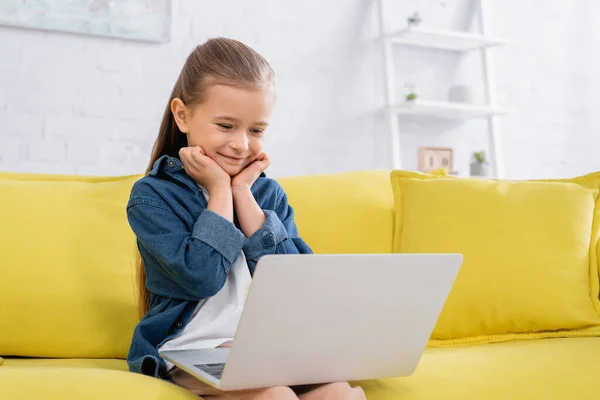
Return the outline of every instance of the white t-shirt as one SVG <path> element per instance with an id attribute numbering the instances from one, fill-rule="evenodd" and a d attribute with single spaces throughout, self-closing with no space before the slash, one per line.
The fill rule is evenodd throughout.
<path id="1" fill-rule="evenodd" d="M 199 302 L 188 324 L 179 334 L 159 347 L 159 351 L 170 350 L 180 350 L 214 348 L 228 341 L 232 340 L 237 327 L 250 285 L 252 280 L 244 253 L 242 251 L 231 267 L 223 287 L 216 295 Z M 205 188 L 199 186 L 204 196 L 208 200 L 208 193 Z M 174 366 L 167 362 L 168 371 Z"/>

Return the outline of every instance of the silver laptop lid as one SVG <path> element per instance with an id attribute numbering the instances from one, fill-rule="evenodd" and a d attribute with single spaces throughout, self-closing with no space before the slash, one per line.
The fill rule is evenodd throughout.
<path id="1" fill-rule="evenodd" d="M 265 256 L 260 259 L 219 387 L 225 390 L 366 379 L 409 375 L 414 371 L 426 345 L 462 262 L 462 254 L 380 254 L 376 255 L 279 255 Z"/>

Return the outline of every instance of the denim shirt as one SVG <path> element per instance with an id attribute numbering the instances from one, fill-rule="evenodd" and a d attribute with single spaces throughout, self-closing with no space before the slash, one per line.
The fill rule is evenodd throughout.
<path id="1" fill-rule="evenodd" d="M 286 194 L 278 183 L 262 174 L 252 186 L 251 191 L 266 217 L 264 225 L 249 238 L 245 236 L 235 218 L 234 223 L 207 209 L 207 202 L 192 178 L 185 173 L 180 159 L 164 156 L 157 160 L 148 174 L 134 184 L 127 207 L 127 218 L 137 238 L 137 243 L 146 271 L 146 286 L 150 293 L 150 310 L 140 321 L 135 329 L 127 360 L 131 371 L 166 379 L 166 364 L 159 356 L 157 349 L 165 342 L 179 334 L 188 323 L 199 301 L 215 295 L 224 285 L 228 272 L 242 250 L 245 254 L 251 275 L 259 259 L 266 254 L 288 254 L 311 253 L 311 249 L 298 235 L 293 209 L 288 203 Z"/>

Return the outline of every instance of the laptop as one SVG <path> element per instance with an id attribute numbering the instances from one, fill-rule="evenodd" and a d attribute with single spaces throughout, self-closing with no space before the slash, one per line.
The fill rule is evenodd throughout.
<path id="1" fill-rule="evenodd" d="M 160 356 L 202 381 L 221 390 L 236 390 L 406 376 L 414 373 L 462 263 L 462 254 L 362 254 L 358 255 L 266 255 L 259 260 L 231 348 L 163 351 Z"/>

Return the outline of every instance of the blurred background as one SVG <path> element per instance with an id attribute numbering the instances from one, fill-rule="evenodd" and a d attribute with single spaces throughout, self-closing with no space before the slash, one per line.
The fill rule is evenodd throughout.
<path id="1" fill-rule="evenodd" d="M 470 164 L 489 164 L 488 176 L 500 175 L 513 179 L 575 176 L 600 169 L 600 112 L 600 51 L 600 2 L 591 0 L 383 0 L 383 13 L 378 0 L 77 0 L 0 0 L 0 171 L 98 175 L 124 175 L 144 172 L 171 88 L 190 50 L 210 37 L 223 36 L 241 40 L 262 54 L 275 70 L 278 99 L 266 141 L 273 163 L 268 174 L 275 177 L 369 169 L 419 169 L 429 151 L 451 151 L 451 165 L 443 165 L 461 177 L 476 173 Z M 468 51 L 445 50 L 447 42 L 466 45 Z M 480 11 L 483 5 L 486 23 L 482 28 Z M 381 33 L 401 32 L 385 40 Z M 483 161 L 473 155 L 482 152 L 485 156 Z M 494 171 L 493 165 L 500 165 L 503 171 Z"/>

